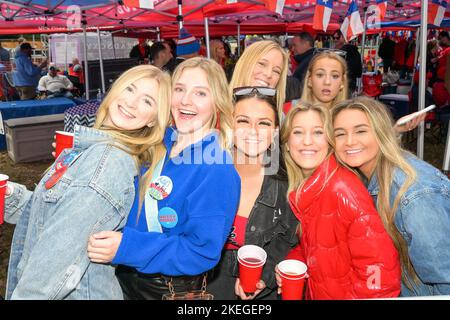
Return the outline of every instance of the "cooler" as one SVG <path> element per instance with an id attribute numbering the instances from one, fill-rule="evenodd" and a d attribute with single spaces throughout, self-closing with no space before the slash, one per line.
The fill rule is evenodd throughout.
<path id="1" fill-rule="evenodd" d="M 409 98 L 407 94 L 386 94 L 384 95 L 380 95 L 379 98 L 380 102 L 384 103 L 385 105 L 389 107 L 392 113 L 394 119 L 396 120 L 410 113 L 409 100 Z"/>
<path id="2" fill-rule="evenodd" d="M 32 117 L 10 119 L 5 121 L 5 129 L 7 149 L 8 154 L 14 163 L 20 162 L 24 162 L 53 159 L 52 153 L 53 149 L 51 145 L 54 140 L 55 130 L 63 130 L 64 126 L 64 114 L 49 115 Z"/>

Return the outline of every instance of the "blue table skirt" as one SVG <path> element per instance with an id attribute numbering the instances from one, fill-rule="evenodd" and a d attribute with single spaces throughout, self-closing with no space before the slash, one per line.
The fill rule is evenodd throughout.
<path id="1" fill-rule="evenodd" d="M 66 98 L 52 98 L 54 99 L 38 100 L 28 100 L 4 102 L 0 102 L 0 110 L 3 120 L 6 120 L 14 118 L 30 117 L 35 116 L 47 115 L 64 113 L 67 109 L 76 105 L 76 103 L 70 99 Z M 6 150 L 6 140 L 4 135 L 0 135 L 0 150 Z"/>

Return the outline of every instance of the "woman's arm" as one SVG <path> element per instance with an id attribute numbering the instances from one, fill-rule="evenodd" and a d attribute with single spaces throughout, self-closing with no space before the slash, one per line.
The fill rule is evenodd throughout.
<path id="1" fill-rule="evenodd" d="M 113 263 L 131 266 L 144 273 L 162 273 L 168 275 L 192 275 L 199 274 L 212 268 L 217 264 L 221 256 L 222 249 L 231 228 L 232 222 L 238 207 L 240 192 L 240 180 L 231 165 L 218 165 L 216 172 L 205 177 L 200 184 L 191 186 L 193 191 L 186 197 L 179 200 L 184 202 L 183 207 L 188 217 L 181 233 L 172 235 L 166 233 L 146 232 L 141 232 L 135 229 L 126 227 L 123 231 L 123 237 Z"/>
<path id="2" fill-rule="evenodd" d="M 450 238 L 449 234 L 450 226 L 450 197 L 433 192 L 429 193 L 423 193 L 419 196 L 409 199 L 407 205 L 403 206 L 399 212 L 403 221 L 408 244 L 408 251 L 411 262 L 417 274 L 424 283 L 433 287 L 433 295 L 450 295 Z"/>
<path id="3" fill-rule="evenodd" d="M 44 224 L 44 229 L 33 249 L 22 272 L 20 279 L 12 295 L 12 299 L 63 299 L 69 294 L 76 289 L 90 262 L 86 252 L 87 240 L 91 233 L 116 228 L 124 218 L 107 199 L 103 197 L 95 190 L 89 187 L 69 187 L 58 204 L 55 211 Z M 86 204 L 91 204 L 95 203 L 95 208 L 90 209 Z"/>

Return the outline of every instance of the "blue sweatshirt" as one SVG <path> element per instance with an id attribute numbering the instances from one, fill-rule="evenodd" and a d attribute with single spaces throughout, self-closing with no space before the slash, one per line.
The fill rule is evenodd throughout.
<path id="1" fill-rule="evenodd" d="M 144 203 L 138 220 L 137 214 L 138 208 L 138 191 L 123 233 L 123 237 L 115 257 L 112 263 L 125 265 L 136 268 L 139 272 L 151 274 L 156 273 L 173 276 L 186 275 L 197 275 L 211 269 L 219 262 L 222 249 L 231 229 L 232 223 L 238 208 L 240 196 L 240 178 L 235 169 L 230 155 L 220 147 L 219 140 L 216 132 L 208 135 L 198 142 L 187 147 L 177 156 L 173 158 L 166 157 L 160 176 L 168 176 L 173 181 L 173 189 L 167 198 L 158 201 L 159 212 L 164 206 L 173 209 L 176 213 L 178 221 L 174 227 L 167 228 L 163 226 L 162 233 L 148 231 L 145 208 Z M 166 132 L 164 141 L 169 155 L 174 140 L 172 136 L 175 132 L 170 127 Z"/>

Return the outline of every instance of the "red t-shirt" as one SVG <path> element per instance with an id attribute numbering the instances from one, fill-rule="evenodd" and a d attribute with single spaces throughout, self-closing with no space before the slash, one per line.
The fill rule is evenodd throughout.
<path id="1" fill-rule="evenodd" d="M 236 214 L 230 234 L 227 241 L 225 245 L 225 249 L 230 250 L 236 250 L 238 249 L 245 244 L 245 234 L 247 222 L 248 222 L 248 218 L 237 215 Z"/>

